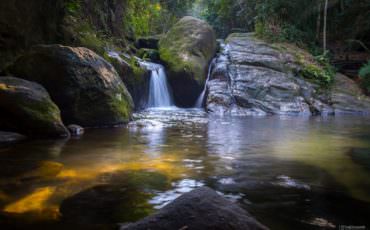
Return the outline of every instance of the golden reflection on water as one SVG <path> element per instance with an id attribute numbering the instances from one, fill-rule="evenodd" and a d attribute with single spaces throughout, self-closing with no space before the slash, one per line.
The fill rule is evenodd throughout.
<path id="1" fill-rule="evenodd" d="M 45 188 L 40 188 L 35 190 L 35 191 L 28 195 L 6 206 L 4 209 L 5 212 L 14 213 L 21 214 L 19 213 L 37 212 L 42 213 L 40 212 L 48 211 L 52 213 L 58 213 L 58 207 L 54 205 L 49 206 L 47 203 L 50 198 L 54 193 L 57 189 L 54 187 L 43 187 Z M 51 216 L 56 217 L 56 214 Z"/>
<path id="2" fill-rule="evenodd" d="M 19 214 L 26 214 L 31 212 L 35 215 L 42 219 L 48 219 L 46 218 L 57 219 L 60 217 L 59 206 L 64 199 L 89 188 L 102 183 L 101 176 L 108 174 L 114 174 L 115 172 L 130 171 L 141 171 L 156 172 L 165 176 L 169 180 L 175 180 L 184 177 L 187 173 L 186 168 L 182 166 L 182 161 L 181 154 L 175 154 L 171 153 L 172 154 L 164 153 L 155 157 L 142 156 L 138 159 L 136 158 L 128 162 L 115 162 L 110 160 L 104 161 L 96 161 L 93 159 L 87 163 L 85 162 L 81 165 L 75 164 L 72 166 L 64 166 L 60 163 L 47 161 L 41 163 L 39 168 L 31 171 L 21 178 L 38 178 L 39 181 L 45 180 L 57 183 L 56 187 L 45 187 L 39 188 L 7 205 L 3 209 L 4 212 Z M 1 197 L 8 198 L 6 194 L 0 193 Z"/>
<path id="3" fill-rule="evenodd" d="M 279 141 L 274 144 L 273 152 L 275 156 L 284 159 L 293 160 L 322 169 L 334 178 L 336 182 L 345 187 L 351 195 L 355 198 L 363 201 L 370 202 L 370 195 L 366 189 L 370 187 L 370 173 L 364 169 L 361 165 L 355 163 L 349 154 L 352 148 L 361 148 L 370 149 L 370 143 L 367 142 L 340 136 L 323 134 L 318 132 L 310 131 L 312 132 L 307 132 L 305 136 L 293 136 L 285 137 L 284 141 Z"/>

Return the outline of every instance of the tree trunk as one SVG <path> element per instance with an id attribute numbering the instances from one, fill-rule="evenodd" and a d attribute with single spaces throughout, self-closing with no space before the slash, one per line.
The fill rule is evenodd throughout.
<path id="1" fill-rule="evenodd" d="M 327 21 L 328 5 L 328 0 L 325 0 L 324 14 L 324 18 L 323 33 L 323 46 L 324 54 L 326 53 L 327 47 Z"/>
<path id="2" fill-rule="evenodd" d="M 316 27 L 316 39 L 319 43 L 320 38 L 321 28 L 321 15 L 322 11 L 321 13 L 322 9 L 321 0 L 318 0 L 318 11 L 317 11 L 318 13 Z"/>

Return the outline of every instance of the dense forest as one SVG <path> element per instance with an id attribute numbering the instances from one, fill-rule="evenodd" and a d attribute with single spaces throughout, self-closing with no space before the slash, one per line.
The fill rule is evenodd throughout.
<path id="1" fill-rule="evenodd" d="M 39 8 L 29 15 L 22 15 L 28 23 L 38 18 L 31 14 L 37 14 L 37 10 L 44 10 L 42 17 L 48 19 L 46 27 L 37 35 L 16 34 L 25 32 L 33 26 L 27 27 L 18 20 L 19 25 L 5 24 L 10 17 L 3 16 L 3 41 L 5 49 L 7 36 L 23 39 L 19 44 L 12 44 L 16 48 L 31 45 L 39 40 L 62 41 L 66 43 L 84 46 L 92 49 L 102 54 L 106 48 L 113 45 L 130 50 L 129 46 L 137 39 L 141 37 L 164 34 L 182 17 L 186 15 L 191 15 L 205 20 L 212 25 L 216 32 L 218 38 L 226 38 L 231 32 L 250 32 L 255 31 L 258 36 L 269 41 L 293 43 L 308 50 L 320 59 L 328 59 L 338 69 L 342 69 L 353 77 L 357 76 L 359 68 L 365 65 L 369 56 L 370 12 L 369 2 L 365 0 L 332 0 L 328 1 L 314 0 L 295 1 L 281 0 L 219 0 L 215 1 L 199 0 L 186 0 L 182 1 L 174 0 L 145 0 L 135 1 L 131 0 L 101 1 L 60 0 L 53 3 L 47 3 L 43 8 Z M 16 9 L 18 2 L 8 6 L 5 1 L 2 5 L 4 12 L 16 14 L 22 7 Z M 368 75 L 369 68 L 367 64 L 359 74 L 363 78 L 365 89 L 369 85 Z M 17 26 L 22 30 L 12 35 L 5 34 L 9 31 L 18 29 Z M 33 3 L 27 3 L 32 10 Z M 62 25 L 63 29 L 57 28 Z M 45 11 L 51 9 L 50 13 Z"/>
<path id="2" fill-rule="evenodd" d="M 370 210 L 370 0 L 0 0 L 0 229 L 49 229 L 192 230 L 268 230 L 369 229 Z"/>

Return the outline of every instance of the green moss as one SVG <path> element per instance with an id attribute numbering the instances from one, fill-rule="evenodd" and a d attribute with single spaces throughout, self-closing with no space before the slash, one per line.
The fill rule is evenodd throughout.
<path id="1" fill-rule="evenodd" d="M 298 58 L 298 62 L 302 67 L 301 74 L 304 78 L 313 80 L 315 82 L 325 87 L 329 87 L 332 83 L 334 79 L 335 75 L 335 69 L 331 66 L 327 60 L 321 60 L 320 62 L 320 57 L 314 57 L 314 58 L 316 62 L 310 62 L 306 61 L 302 56 Z"/>
<path id="2" fill-rule="evenodd" d="M 164 37 L 162 37 L 159 43 L 159 48 L 160 58 L 167 66 L 170 72 L 170 78 L 181 76 L 183 72 L 190 78 L 194 79 L 201 83 L 205 80 L 205 74 L 208 63 L 212 58 L 216 50 L 216 42 L 214 33 L 211 27 L 206 23 L 197 19 L 189 17 L 185 17 L 176 24 L 173 27 Z M 193 34 L 196 34 L 197 38 L 194 38 Z"/>
<path id="3" fill-rule="evenodd" d="M 294 57 L 294 62 L 301 67 L 297 73 L 306 79 L 318 84 L 323 87 L 329 87 L 333 82 L 336 72 L 334 68 L 329 64 L 329 59 L 322 55 L 316 56 L 311 55 L 310 53 L 305 50 L 300 48 L 293 44 L 287 43 L 274 43 L 270 46 L 282 53 L 287 53 Z"/>
<path id="4" fill-rule="evenodd" d="M 0 93 L 3 100 L 0 100 L 0 106 L 4 111 L 4 115 L 8 121 L 10 126 L 27 133 L 55 136 L 67 134 L 67 132 L 63 125 L 59 108 L 53 103 L 47 93 L 42 91 L 38 88 L 34 88 L 30 85 L 24 83 L 25 81 L 14 78 L 6 78 L 7 82 L 0 84 Z"/>
<path id="5" fill-rule="evenodd" d="M 121 94 L 117 94 L 114 98 L 113 97 L 110 104 L 114 110 L 115 111 L 116 111 L 119 117 L 122 118 L 127 121 L 130 119 L 133 107 L 131 100 L 131 98 L 128 98 L 125 93 L 122 93 Z M 126 90 L 124 89 L 122 89 L 123 92 Z"/>
<path id="6" fill-rule="evenodd" d="M 64 23 L 67 31 L 67 36 L 73 45 L 78 46 L 85 47 L 90 49 L 101 55 L 104 53 L 105 47 L 111 47 L 115 44 L 111 37 L 106 35 L 107 32 L 97 30 L 89 18 L 85 16 L 85 12 L 82 11 L 84 3 L 79 0 L 70 0 L 65 3 L 66 15 Z M 100 12 L 96 14 L 99 18 L 106 13 Z M 103 22 L 106 20 L 100 20 Z"/>
<path id="7" fill-rule="evenodd" d="M 167 63 L 167 65 L 171 66 L 172 71 L 180 71 L 184 69 L 182 60 L 180 60 L 177 56 L 172 53 L 175 51 L 169 50 L 171 49 L 164 46 L 161 46 L 159 50 L 160 54 L 160 59 L 166 63 Z"/>
<path id="8" fill-rule="evenodd" d="M 61 123 L 60 111 L 58 107 L 54 104 L 50 103 L 50 99 L 45 99 L 41 101 L 25 101 L 27 102 L 25 105 L 24 101 L 18 101 L 19 105 L 23 107 L 23 109 L 28 116 L 30 120 L 40 122 L 46 124 L 44 125 L 48 125 L 52 124 L 57 121 Z"/>
<path id="9" fill-rule="evenodd" d="M 78 0 L 70 0 L 65 2 L 65 7 L 68 13 L 73 14 L 77 14 L 81 9 L 81 2 Z"/>
<path id="10" fill-rule="evenodd" d="M 362 81 L 361 83 L 364 89 L 370 92 L 370 59 L 367 64 L 366 64 L 360 69 L 359 74 L 360 77 Z"/>
<path id="11" fill-rule="evenodd" d="M 152 61 L 158 61 L 159 59 L 159 54 L 158 50 L 154 49 L 150 49 L 142 48 L 138 50 L 137 55 L 142 59 Z"/>

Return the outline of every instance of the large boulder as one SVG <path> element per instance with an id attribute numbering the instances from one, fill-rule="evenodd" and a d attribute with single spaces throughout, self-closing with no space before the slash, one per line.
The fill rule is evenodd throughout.
<path id="1" fill-rule="evenodd" d="M 121 230 L 145 230 L 149 229 L 154 230 L 167 230 L 180 229 L 203 230 L 263 230 L 268 229 L 256 220 L 246 211 L 241 208 L 237 205 L 227 200 L 209 188 L 204 187 L 192 191 L 183 195 L 151 216 L 147 217 L 140 221 L 122 227 Z"/>
<path id="2" fill-rule="evenodd" d="M 18 59 L 11 68 L 11 72 L 17 76 L 40 83 L 48 90 L 54 102 L 58 105 L 61 110 L 63 120 L 67 123 L 91 127 L 115 125 L 128 122 L 133 106 L 132 99 L 124 84 L 113 67 L 106 61 L 91 50 L 84 48 L 76 48 L 59 45 L 41 45 L 34 47 L 26 54 Z"/>
<path id="3" fill-rule="evenodd" d="M 54 104 L 46 90 L 39 84 L 12 77 L 0 77 L 0 128 L 7 130 L 16 131 L 26 135 L 35 136 L 60 137 L 64 137 L 69 135 L 69 132 L 63 124 L 60 115 L 60 111 L 56 105 Z"/>
<path id="4" fill-rule="evenodd" d="M 365 96 L 354 85 L 353 81 L 344 76 L 336 76 L 333 91 L 329 87 L 319 84 L 314 77 L 310 78 L 308 70 L 312 69 L 320 74 L 324 74 L 323 69 L 315 62 L 313 57 L 305 51 L 295 47 L 272 45 L 255 38 L 253 34 L 241 33 L 243 34 L 231 34 L 226 40 L 219 55 L 214 62 L 207 88 L 206 108 L 209 112 L 218 114 L 245 115 L 289 114 L 300 115 L 334 114 L 345 111 L 351 113 L 365 113 L 370 107 Z M 348 84 L 356 90 L 347 89 Z M 356 96 L 352 96 L 354 91 Z"/>
<path id="5" fill-rule="evenodd" d="M 208 66 L 216 51 L 217 45 L 215 34 L 211 26 L 202 20 L 187 16 L 183 18 L 177 23 L 172 28 L 159 42 L 160 59 L 165 63 L 168 68 L 169 81 L 173 90 L 176 103 L 180 106 L 187 107 L 192 107 L 195 103 L 203 88 L 207 74 Z"/>

